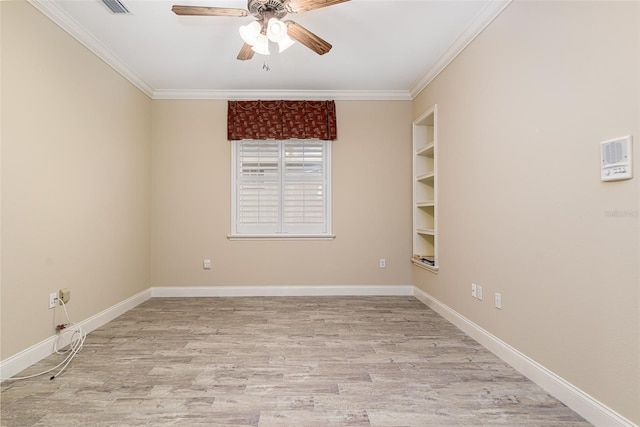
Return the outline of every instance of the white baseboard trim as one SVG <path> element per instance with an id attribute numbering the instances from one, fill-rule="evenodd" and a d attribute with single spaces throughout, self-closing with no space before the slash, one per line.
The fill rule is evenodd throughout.
<path id="1" fill-rule="evenodd" d="M 419 300 L 439 314 L 521 373 L 555 397 L 595 426 L 611 427 L 615 426 L 628 427 L 639 427 L 632 422 L 597 400 L 517 350 L 438 300 L 420 289 L 414 287 L 414 296 Z"/>
<path id="2" fill-rule="evenodd" d="M 232 297 L 255 296 L 400 296 L 413 296 L 413 286 L 407 285 L 381 285 L 379 286 L 231 286 L 209 287 L 152 287 L 133 296 L 93 316 L 78 323 L 84 332 L 88 333 L 100 327 L 152 297 Z M 0 379 L 7 379 L 13 376 L 50 355 L 54 352 L 54 344 L 57 337 L 54 335 L 0 362 Z M 72 336 L 72 331 L 66 331 L 59 337 L 58 348 L 62 348 L 70 343 Z"/>
<path id="3" fill-rule="evenodd" d="M 54 335 L 4 360 L 0 361 L 0 378 L 7 379 L 17 374 L 32 365 L 47 357 L 53 353 L 56 336 Z M 151 289 L 147 289 L 88 318 L 80 322 L 75 322 L 80 326 L 84 332 L 88 333 L 100 327 L 145 301 L 151 298 Z M 72 336 L 72 331 L 67 331 L 60 336 L 58 344 L 58 348 L 62 348 L 70 343 Z"/>
<path id="4" fill-rule="evenodd" d="M 214 286 L 192 287 L 151 287 L 151 297 L 239 297 L 262 296 L 409 296 L 413 295 L 413 286 L 407 285 L 381 285 L 377 286 Z"/>
<path id="5" fill-rule="evenodd" d="M 536 362 L 430 295 L 419 289 L 409 285 L 381 285 L 377 286 L 224 286 L 216 287 L 152 287 L 133 296 L 79 323 L 83 330 L 88 333 L 98 328 L 147 300 L 154 297 L 232 297 L 255 296 L 408 296 L 412 295 L 466 333 L 503 360 L 596 426 L 603 426 L 639 427 L 632 422 Z M 15 375 L 53 353 L 56 336 L 52 336 L 0 362 L 0 378 L 8 378 Z M 60 338 L 59 347 L 67 346 L 71 339 L 71 332 L 67 332 Z"/>

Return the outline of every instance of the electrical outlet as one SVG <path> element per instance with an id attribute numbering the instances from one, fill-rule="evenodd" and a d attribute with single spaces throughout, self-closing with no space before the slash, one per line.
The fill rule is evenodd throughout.
<path id="1" fill-rule="evenodd" d="M 49 296 L 49 309 L 51 309 L 55 308 L 56 303 L 58 296 L 58 294 L 56 293 L 50 293 Z"/>
<path id="2" fill-rule="evenodd" d="M 379 262 L 379 267 L 382 268 L 386 268 L 386 260 L 384 259 L 380 259 Z"/>
<path id="3" fill-rule="evenodd" d="M 501 294 L 496 292 L 495 295 L 495 306 L 497 309 L 501 309 L 502 307 L 501 298 Z"/>
<path id="4" fill-rule="evenodd" d="M 477 299 L 482 300 L 483 300 L 483 290 L 482 286 L 478 285 L 477 286 Z"/>
<path id="5" fill-rule="evenodd" d="M 472 297 L 476 298 L 477 296 L 477 285 L 474 283 L 472 283 L 471 286 L 471 293 Z"/>
<path id="6" fill-rule="evenodd" d="M 203 269 L 208 270 L 212 269 L 211 268 L 211 260 L 209 259 L 204 259 L 203 262 Z"/>
<path id="7" fill-rule="evenodd" d="M 70 300 L 70 291 L 68 288 L 64 288 L 64 289 L 59 290 L 58 294 L 58 298 L 65 304 L 67 304 Z"/>

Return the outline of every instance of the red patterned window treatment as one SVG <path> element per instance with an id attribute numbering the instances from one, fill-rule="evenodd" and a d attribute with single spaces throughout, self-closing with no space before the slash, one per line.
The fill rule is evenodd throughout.
<path id="1" fill-rule="evenodd" d="M 291 139 L 308 139 L 335 140 L 337 136 L 335 101 L 287 101 L 283 100 L 269 101 L 228 101 L 228 140 L 257 139 L 276 139 L 280 140 Z"/>

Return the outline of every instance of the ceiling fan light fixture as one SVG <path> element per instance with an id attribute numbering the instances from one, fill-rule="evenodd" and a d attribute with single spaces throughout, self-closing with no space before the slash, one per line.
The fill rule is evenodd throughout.
<path id="1" fill-rule="evenodd" d="M 270 40 L 274 42 L 278 42 L 284 39 L 287 35 L 287 27 L 285 23 L 281 21 L 276 18 L 270 18 L 268 22 L 267 29 L 267 36 Z"/>
<path id="2" fill-rule="evenodd" d="M 256 39 L 256 41 L 254 45 L 252 45 L 252 50 L 257 53 L 265 55 L 269 55 L 270 54 L 269 49 L 269 40 L 267 36 L 263 34 L 259 34 Z"/>
<path id="3" fill-rule="evenodd" d="M 307 29 L 291 20 L 281 21 L 287 14 L 304 12 L 350 1 L 351 0 L 247 0 L 247 9 L 208 6 L 173 5 L 170 9 L 178 16 L 211 16 L 244 17 L 250 15 L 255 18 L 255 22 L 238 27 L 243 44 L 237 56 L 238 60 L 244 61 L 252 58 L 256 52 L 263 55 L 270 55 L 269 46 L 271 42 L 278 44 L 279 52 L 283 52 L 297 42 L 308 48 L 319 55 L 323 55 L 331 50 L 332 45 Z M 120 3 L 124 0 L 100 0 L 108 5 L 111 1 Z"/>
<path id="4" fill-rule="evenodd" d="M 257 42 L 258 37 L 261 31 L 261 25 L 256 21 L 249 24 L 239 27 L 239 32 L 241 37 L 244 42 L 252 46 L 254 46 Z"/>
<path id="5" fill-rule="evenodd" d="M 295 44 L 295 41 L 288 36 L 285 37 L 281 40 L 277 42 L 279 47 L 279 53 L 283 52 L 287 49 Z"/>

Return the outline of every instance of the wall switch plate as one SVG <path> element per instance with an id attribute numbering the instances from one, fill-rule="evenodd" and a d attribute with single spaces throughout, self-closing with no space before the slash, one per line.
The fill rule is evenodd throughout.
<path id="1" fill-rule="evenodd" d="M 477 286 L 477 292 L 476 290 L 477 299 L 482 300 L 483 300 L 483 290 L 482 286 L 478 285 Z"/>
<path id="2" fill-rule="evenodd" d="M 379 262 L 379 267 L 382 268 L 386 268 L 386 260 L 384 259 L 380 259 Z"/>
<path id="3" fill-rule="evenodd" d="M 58 295 L 57 293 L 50 293 L 49 296 L 49 309 L 51 309 L 55 308 L 56 302 Z"/>
<path id="4" fill-rule="evenodd" d="M 472 297 L 476 298 L 477 296 L 477 285 L 474 283 L 472 283 L 471 286 L 471 293 Z"/>
<path id="5" fill-rule="evenodd" d="M 499 309 L 503 308 L 502 307 L 501 298 L 501 294 L 496 292 L 495 295 L 495 307 Z"/>
<path id="6" fill-rule="evenodd" d="M 203 262 L 203 269 L 210 270 L 211 268 L 211 260 L 209 259 L 204 259 Z"/>

